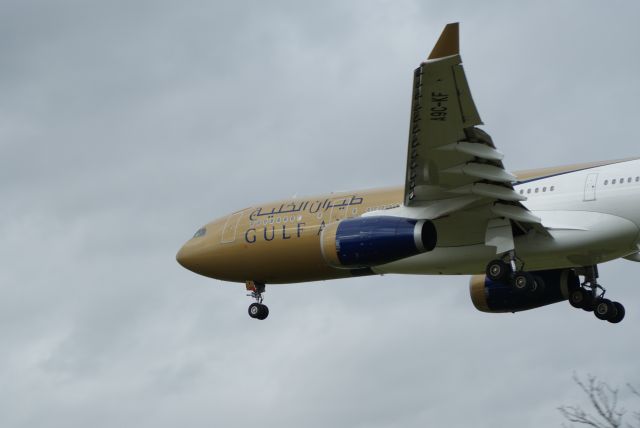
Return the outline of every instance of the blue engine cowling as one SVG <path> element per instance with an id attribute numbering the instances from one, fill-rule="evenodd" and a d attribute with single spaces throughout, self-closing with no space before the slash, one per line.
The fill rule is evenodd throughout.
<path id="1" fill-rule="evenodd" d="M 323 257 L 331 266 L 348 269 L 372 267 L 408 257 L 424 252 L 434 250 L 437 240 L 436 229 L 431 221 L 387 216 L 373 216 L 347 219 L 328 225 L 322 232 L 320 241 Z"/>
<path id="2" fill-rule="evenodd" d="M 471 277 L 470 284 L 471 299 L 475 307 L 480 311 L 497 313 L 504 312 L 517 312 L 535 308 L 566 300 L 570 290 L 579 286 L 579 278 L 572 269 L 556 269 L 552 270 L 533 271 L 529 273 L 543 280 L 544 290 L 535 296 L 517 293 L 506 280 L 499 282 L 493 281 L 484 275 L 475 275 Z"/>

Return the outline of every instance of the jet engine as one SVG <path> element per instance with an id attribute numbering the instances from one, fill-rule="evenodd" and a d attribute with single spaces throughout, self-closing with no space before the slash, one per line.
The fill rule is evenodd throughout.
<path id="1" fill-rule="evenodd" d="M 534 271 L 530 272 L 539 284 L 540 289 L 536 292 L 528 294 L 516 291 L 506 279 L 501 281 L 493 281 L 484 275 L 473 275 L 470 280 L 470 293 L 473 304 L 479 311 L 496 313 L 505 312 L 517 312 L 535 308 L 559 302 L 568 298 L 569 291 L 579 287 L 580 283 L 578 277 L 572 269 L 557 269 L 553 270 Z"/>
<path id="2" fill-rule="evenodd" d="M 323 257 L 328 264 L 334 267 L 348 269 L 365 268 L 387 263 L 429 251 L 434 250 L 437 239 L 437 235 L 435 227 L 431 221 L 387 216 L 373 216 L 347 219 L 326 226 L 321 233 L 320 243 Z"/>

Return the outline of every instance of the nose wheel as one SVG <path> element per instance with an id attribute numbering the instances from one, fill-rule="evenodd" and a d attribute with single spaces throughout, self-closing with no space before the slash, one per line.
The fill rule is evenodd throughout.
<path id="1" fill-rule="evenodd" d="M 246 290 L 252 292 L 246 295 L 255 299 L 257 301 L 250 305 L 248 309 L 248 313 L 250 317 L 256 319 L 263 320 L 267 318 L 269 314 L 269 310 L 267 306 L 262 303 L 263 299 L 262 293 L 266 292 L 265 291 L 265 284 L 253 281 L 246 281 Z"/>
<path id="2" fill-rule="evenodd" d="M 249 306 L 248 310 L 249 316 L 256 319 L 262 320 L 266 319 L 269 313 L 268 307 L 266 305 L 259 303 L 253 303 Z"/>

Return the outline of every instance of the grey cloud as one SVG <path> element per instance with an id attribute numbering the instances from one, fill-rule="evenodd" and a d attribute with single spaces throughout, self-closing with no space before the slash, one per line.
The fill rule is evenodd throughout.
<path id="1" fill-rule="evenodd" d="M 634 120 L 638 94 L 635 5 L 561 2 L 555 5 L 469 2 L 451 5 L 434 2 L 192 2 L 5 2 L 0 19 L 1 65 L 0 175 L 2 179 L 0 305 L 0 420 L 2 426 L 287 426 L 525 426 L 560 425 L 555 406 L 579 399 L 570 377 L 574 371 L 594 373 L 617 384 L 637 376 L 636 309 L 640 295 L 635 284 L 637 266 L 628 261 L 605 264 L 600 273 L 611 294 L 628 305 L 628 319 L 614 329 L 562 304 L 514 315 L 489 315 L 476 312 L 469 301 L 466 277 L 388 276 L 269 288 L 266 296 L 273 313 L 265 324 L 252 322 L 245 313 L 248 300 L 241 286 L 200 278 L 180 268 L 174 260 L 176 250 L 200 224 L 250 204 L 297 194 L 399 184 L 403 173 L 408 122 L 411 70 L 428 52 L 446 21 L 462 21 L 462 56 L 481 115 L 511 169 L 636 155 Z"/>

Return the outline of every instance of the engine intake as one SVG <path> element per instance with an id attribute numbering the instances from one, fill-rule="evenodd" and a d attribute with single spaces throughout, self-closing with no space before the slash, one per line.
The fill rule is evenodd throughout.
<path id="1" fill-rule="evenodd" d="M 559 302 L 568 298 L 569 291 L 579 286 L 579 278 L 572 269 L 555 269 L 529 272 L 542 280 L 544 284 L 544 290 L 536 295 L 527 295 L 516 292 L 506 280 L 497 282 L 490 279 L 483 275 L 473 275 L 470 280 L 470 293 L 472 302 L 477 309 L 484 312 L 498 313 L 505 312 L 517 312 L 535 308 Z"/>
<path id="2" fill-rule="evenodd" d="M 320 243 L 323 257 L 328 264 L 334 267 L 349 269 L 370 267 L 383 264 L 433 250 L 437 241 L 437 235 L 435 227 L 431 221 L 387 216 L 372 216 L 347 219 L 328 225 L 321 233 Z"/>

